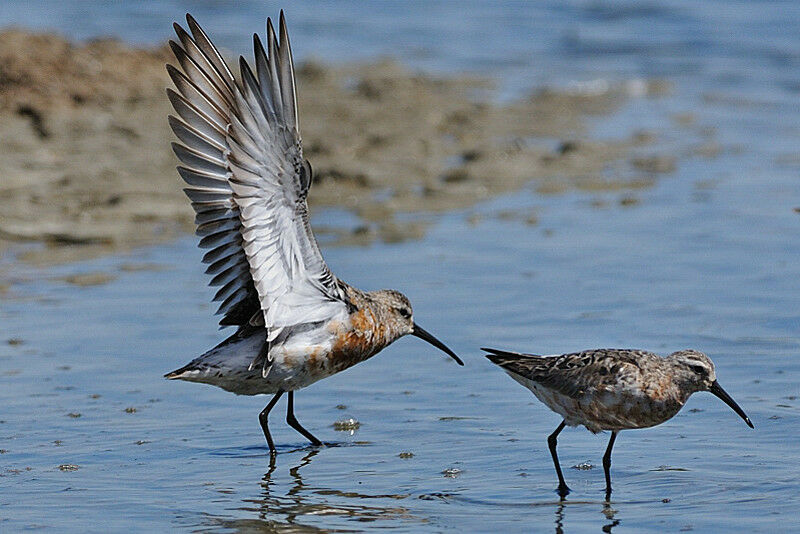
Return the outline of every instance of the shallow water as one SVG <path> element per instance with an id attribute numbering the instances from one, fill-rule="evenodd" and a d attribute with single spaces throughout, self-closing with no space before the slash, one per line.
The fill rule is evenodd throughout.
<path id="1" fill-rule="evenodd" d="M 334 446 L 313 450 L 282 421 L 283 402 L 273 413 L 272 430 L 281 452 L 271 467 L 256 416 L 267 399 L 237 397 L 211 387 L 163 380 L 162 376 L 220 340 L 193 238 L 113 257 L 43 270 L 15 262 L 9 253 L 0 262 L 0 470 L 0 530 L 53 529 L 69 532 L 121 530 L 287 531 L 392 529 L 407 532 L 454 530 L 475 531 L 638 532 L 739 530 L 757 532 L 797 529 L 800 415 L 800 296 L 800 150 L 800 119 L 795 106 L 800 86 L 800 35 L 795 4 L 656 5 L 572 3 L 510 8 L 395 8 L 395 16 L 308 2 L 313 10 L 290 12 L 297 55 L 347 58 L 393 51 L 411 64 L 435 70 L 473 69 L 495 76 L 512 92 L 541 82 L 560 83 L 666 76 L 676 84 L 671 97 L 631 100 L 618 114 L 593 124 L 593 136 L 620 137 L 640 127 L 658 132 L 658 146 L 677 156 L 677 169 L 643 191 L 540 195 L 533 188 L 484 202 L 472 210 L 427 217 L 430 229 L 422 241 L 323 250 L 334 273 L 365 290 L 394 286 L 410 296 L 417 320 L 466 359 L 465 369 L 415 338 L 402 339 L 373 359 L 296 394 L 296 415 L 309 430 Z M 689 347 L 706 351 L 717 364 L 719 381 L 754 420 L 755 432 L 712 395 L 696 394 L 677 418 L 657 428 L 621 433 L 613 454 L 613 502 L 604 504 L 601 459 L 607 438 L 569 429 L 561 434 L 559 453 L 572 494 L 560 504 L 545 439 L 560 420 L 479 354 L 483 345 L 548 353 L 606 346 L 643 347 L 663 353 Z M 67 4 L 31 3 L 46 16 L 17 19 L 6 3 L 0 10 L 0 19 L 61 27 L 77 38 L 111 32 L 137 42 L 155 42 L 168 35 L 168 20 L 179 17 L 187 4 L 128 3 L 89 20 Z M 233 37 L 257 29 L 263 6 L 248 4 L 208 26 L 227 35 L 229 47 L 246 46 Z M 315 224 L 350 225 L 348 215 L 333 210 L 314 215 Z M 220 3 L 205 2 L 191 9 L 205 22 Z M 334 422 L 353 417 L 361 423 L 353 433 L 333 429 Z M 711 142 L 720 146 L 713 158 L 696 154 L 694 147 Z M 675 112 L 694 114 L 688 125 L 671 120 Z M 108 281 L 74 275 L 111 273 Z M 496 30 L 511 21 L 517 35 Z M 568 468 L 589 462 L 591 469 Z"/>

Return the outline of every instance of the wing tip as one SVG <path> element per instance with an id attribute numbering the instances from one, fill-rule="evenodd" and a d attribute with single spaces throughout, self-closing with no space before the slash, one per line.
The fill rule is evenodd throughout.
<path id="1" fill-rule="evenodd" d="M 289 40 L 285 41 L 284 42 L 283 37 L 288 37 L 288 32 L 285 14 L 284 9 L 281 9 L 279 19 L 279 30 L 281 34 L 282 39 L 281 40 L 281 44 L 283 44 Z"/>

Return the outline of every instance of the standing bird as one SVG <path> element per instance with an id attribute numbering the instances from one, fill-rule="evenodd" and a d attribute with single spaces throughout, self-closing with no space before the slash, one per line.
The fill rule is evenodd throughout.
<path id="1" fill-rule="evenodd" d="M 184 190 L 194 207 L 200 248 L 210 249 L 203 257 L 212 285 L 220 287 L 213 300 L 220 301 L 221 326 L 237 326 L 236 333 L 185 366 L 167 374 L 166 378 L 208 383 L 242 395 L 275 394 L 258 417 L 272 455 L 277 452 L 268 428 L 268 414 L 284 392 L 288 392 L 287 423 L 315 445 L 323 444 L 297 422 L 293 412 L 293 392 L 365 360 L 408 333 L 427 341 L 464 365 L 454 352 L 414 322 L 411 305 L 405 295 L 393 290 L 364 292 L 338 279 L 325 264 L 309 224 L 306 196 L 312 181 L 311 165 L 304 159 L 299 132 L 293 61 L 284 18 L 281 11 L 278 42 L 271 21 L 267 19 L 266 51 L 258 35 L 254 35 L 255 73 L 242 56 L 238 81 L 198 23 L 187 13 L 188 32 L 175 23 L 178 42 L 169 41 L 179 66 L 166 65 L 177 90 L 166 90 L 178 117 L 169 116 L 169 123 L 180 142 L 171 145 L 182 164 L 177 170 L 188 186 Z"/>
<path id="2" fill-rule="evenodd" d="M 664 357 L 643 350 L 601 349 L 561 355 L 543 356 L 483 348 L 488 359 L 501 367 L 515 380 L 532 391 L 539 400 L 564 419 L 547 440 L 559 481 L 558 492 L 563 499 L 569 492 L 558 461 L 556 449 L 558 436 L 565 426 L 584 426 L 593 433 L 610 429 L 611 435 L 603 460 L 607 500 L 612 492 L 610 476 L 611 451 L 619 431 L 626 429 L 648 428 L 662 423 L 676 415 L 691 395 L 699 391 L 709 391 L 728 405 L 753 429 L 752 423 L 744 412 L 717 382 L 713 362 L 703 353 L 693 350 L 678 351 Z"/>

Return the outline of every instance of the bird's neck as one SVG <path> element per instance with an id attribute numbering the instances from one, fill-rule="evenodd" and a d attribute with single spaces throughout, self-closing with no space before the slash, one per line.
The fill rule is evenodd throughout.
<path id="1" fill-rule="evenodd" d="M 365 292 L 352 287 L 348 286 L 347 295 L 353 306 L 350 316 L 352 328 L 358 333 L 369 339 L 377 348 L 376 352 L 386 346 L 399 337 L 400 326 L 390 308 L 378 298 L 378 292 Z"/>
<path id="2" fill-rule="evenodd" d="M 673 406 L 676 410 L 683 406 L 690 396 L 696 389 L 689 384 L 685 383 L 684 377 L 679 374 L 674 373 L 670 365 L 665 365 L 659 369 L 652 369 L 652 374 L 646 385 L 647 395 L 653 402 L 661 404 Z"/>

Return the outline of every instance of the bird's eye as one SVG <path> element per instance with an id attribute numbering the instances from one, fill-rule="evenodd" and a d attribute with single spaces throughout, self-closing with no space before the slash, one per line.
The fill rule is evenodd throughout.
<path id="1" fill-rule="evenodd" d="M 692 365 L 690 366 L 691 370 L 697 374 L 702 376 L 706 374 L 706 368 L 702 366 L 698 365 Z"/>
<path id="2" fill-rule="evenodd" d="M 404 318 L 410 318 L 411 316 L 411 312 L 406 308 L 400 308 L 399 311 L 400 315 Z"/>

